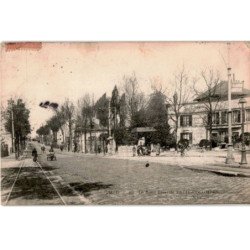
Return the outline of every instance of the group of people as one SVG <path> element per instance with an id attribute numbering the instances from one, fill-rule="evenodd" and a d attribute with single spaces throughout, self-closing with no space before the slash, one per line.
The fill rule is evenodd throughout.
<path id="1" fill-rule="evenodd" d="M 140 156 L 149 155 L 152 153 L 150 152 L 155 152 L 157 157 L 159 154 L 160 156 L 160 145 L 159 143 L 155 145 L 151 144 L 150 145 L 146 145 L 146 142 L 144 137 L 143 137 L 139 139 L 137 145 L 134 145 L 132 149 L 133 153 L 133 156 L 137 156 L 136 155 Z"/>
<path id="2" fill-rule="evenodd" d="M 32 151 L 33 161 L 36 162 L 38 158 L 38 153 L 36 148 L 34 147 Z M 41 148 L 42 153 L 44 154 L 46 150 L 45 145 L 42 145 Z M 54 153 L 54 150 L 52 144 L 51 147 L 49 150 L 50 153 Z"/>

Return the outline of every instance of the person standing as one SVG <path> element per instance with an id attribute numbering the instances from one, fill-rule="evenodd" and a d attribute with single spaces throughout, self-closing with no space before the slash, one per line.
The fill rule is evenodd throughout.
<path id="1" fill-rule="evenodd" d="M 36 148 L 34 148 L 32 152 L 33 160 L 35 163 L 37 161 L 38 155 Z"/>

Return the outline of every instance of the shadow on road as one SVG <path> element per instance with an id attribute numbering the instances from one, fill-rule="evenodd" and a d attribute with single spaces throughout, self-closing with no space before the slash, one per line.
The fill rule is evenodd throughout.
<path id="1" fill-rule="evenodd" d="M 24 198 L 29 200 L 32 199 L 53 199 L 58 196 L 50 183 L 46 178 L 39 168 L 35 167 L 26 167 L 21 170 L 10 197 L 10 200 L 18 198 Z M 5 176 L 7 177 L 2 181 L 1 186 L 2 190 L 11 188 L 16 178 L 19 169 L 18 168 L 14 169 L 6 169 Z M 53 168 L 48 168 L 51 169 Z"/>
<path id="2" fill-rule="evenodd" d="M 58 199 L 58 196 L 53 187 L 40 168 L 31 166 L 22 168 L 18 177 L 16 181 L 12 192 L 8 200 L 20 199 L 19 198 L 27 200 L 49 200 Z M 71 197 L 76 195 L 73 190 L 75 190 L 79 192 L 85 196 L 90 196 L 91 192 L 97 190 L 106 189 L 112 186 L 112 184 L 104 184 L 100 182 L 86 183 L 79 182 L 69 183 L 70 187 L 66 185 L 62 185 L 57 179 L 57 176 L 50 176 L 49 177 L 54 184 L 58 190 L 61 196 L 66 196 Z M 17 176 L 19 170 L 18 166 L 13 168 L 4 169 L 3 173 L 5 177 L 1 180 L 1 190 L 10 190 Z M 56 167 L 48 165 L 43 166 L 43 170 L 48 173 L 58 168 Z"/>
<path id="3" fill-rule="evenodd" d="M 81 193 L 86 197 L 90 196 L 90 192 L 92 191 L 96 191 L 98 190 L 110 188 L 114 184 L 104 184 L 101 182 L 83 183 L 77 182 L 73 182 L 75 183 L 69 183 L 69 185 L 77 191 Z"/>

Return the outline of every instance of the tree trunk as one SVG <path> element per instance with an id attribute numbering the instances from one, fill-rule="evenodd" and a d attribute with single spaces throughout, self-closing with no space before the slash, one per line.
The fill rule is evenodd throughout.
<path id="1" fill-rule="evenodd" d="M 56 145 L 57 145 L 57 132 L 53 132 L 53 144 Z"/>
<path id="2" fill-rule="evenodd" d="M 175 131 L 174 129 L 175 135 L 175 142 L 176 142 L 175 146 L 175 150 L 177 150 L 177 145 L 178 143 L 177 139 L 178 141 L 178 133 L 177 135 L 178 129 L 178 119 L 177 117 L 175 124 Z"/>
<path id="3" fill-rule="evenodd" d="M 87 149 L 86 140 L 86 129 L 84 132 L 84 149 L 85 155 L 87 153 Z"/>
<path id="4" fill-rule="evenodd" d="M 93 152 L 92 147 L 92 133 L 90 128 L 90 152 L 92 153 Z"/>
<path id="5" fill-rule="evenodd" d="M 210 150 L 212 150 L 212 127 L 211 125 L 209 131 L 210 145 Z"/>
<path id="6" fill-rule="evenodd" d="M 62 128 L 60 128 L 62 135 L 63 139 L 62 142 L 64 145 L 65 140 L 64 142 L 64 132 Z"/>
<path id="7" fill-rule="evenodd" d="M 69 125 L 69 151 L 72 151 L 72 125 L 70 120 Z"/>

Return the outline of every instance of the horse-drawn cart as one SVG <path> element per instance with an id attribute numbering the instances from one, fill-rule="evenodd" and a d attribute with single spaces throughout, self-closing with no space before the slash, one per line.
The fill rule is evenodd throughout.
<path id="1" fill-rule="evenodd" d="M 56 152 L 49 152 L 47 155 L 47 160 L 52 160 L 50 161 L 57 160 L 55 153 Z"/>

